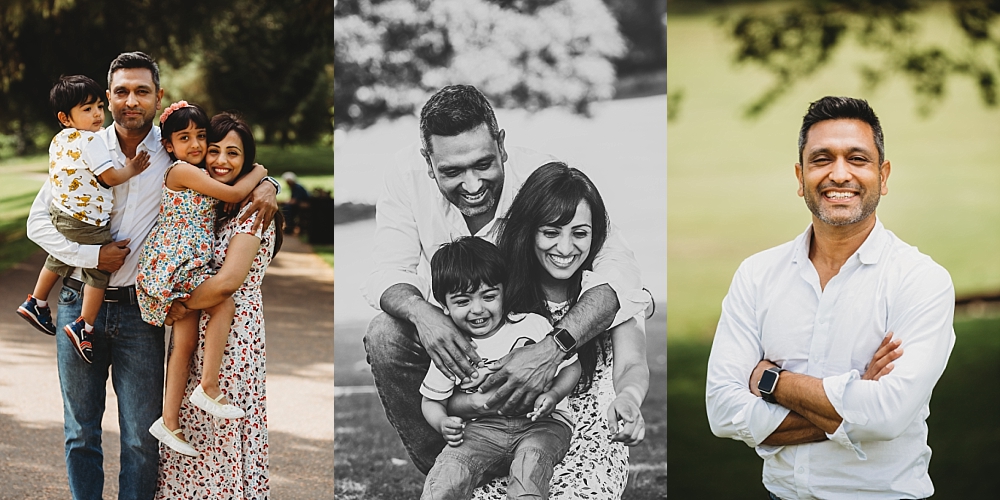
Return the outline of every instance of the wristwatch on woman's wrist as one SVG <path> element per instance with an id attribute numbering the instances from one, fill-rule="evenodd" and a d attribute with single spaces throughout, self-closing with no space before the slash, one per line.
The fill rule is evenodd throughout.
<path id="1" fill-rule="evenodd" d="M 576 340 L 566 329 L 560 328 L 555 328 L 547 334 L 553 337 L 558 348 L 565 353 L 565 357 L 568 358 L 574 354 L 577 346 Z"/>
<path id="2" fill-rule="evenodd" d="M 275 179 L 269 176 L 264 176 L 258 184 L 258 186 L 264 182 L 268 182 L 274 186 L 276 193 L 274 194 L 280 194 L 281 188 L 279 182 Z"/>

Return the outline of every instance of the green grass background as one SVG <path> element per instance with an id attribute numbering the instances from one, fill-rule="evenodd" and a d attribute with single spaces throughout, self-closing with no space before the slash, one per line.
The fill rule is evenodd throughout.
<path id="1" fill-rule="evenodd" d="M 796 192 L 797 134 L 808 103 L 826 95 L 849 95 L 868 99 L 880 118 L 885 133 L 886 155 L 892 163 L 888 195 L 883 198 L 877 213 L 887 228 L 949 269 L 959 295 L 1000 291 L 1000 154 L 1000 109 L 984 107 L 969 81 L 952 80 L 944 103 L 926 120 L 916 114 L 916 102 L 905 81 L 895 79 L 873 92 L 865 91 L 855 69 L 859 61 L 872 59 L 851 43 L 840 50 L 831 65 L 814 77 L 805 78 L 755 122 L 742 118 L 742 111 L 770 81 L 770 77 L 756 68 L 732 66 L 733 46 L 714 22 L 717 12 L 698 15 L 671 15 L 668 21 L 668 67 L 670 92 L 684 92 L 675 110 L 680 118 L 668 124 L 668 250 L 669 338 L 710 341 L 730 279 L 741 261 L 752 254 L 794 238 L 808 226 L 811 216 Z M 932 35 L 946 38 L 951 31 L 944 18 L 930 17 Z"/>
<path id="2" fill-rule="evenodd" d="M 668 425 L 669 495 L 678 498 L 767 498 L 761 483 L 762 460 L 741 442 L 713 437 L 709 429 L 704 402 L 706 364 L 723 297 L 740 262 L 754 253 L 793 239 L 805 229 L 812 218 L 796 192 L 797 133 L 808 104 L 825 95 L 846 95 L 868 99 L 879 116 L 884 129 L 887 159 L 893 162 L 886 195 L 877 213 L 886 227 L 948 269 L 960 296 L 998 292 L 1000 281 L 1000 109 L 984 107 L 970 82 L 950 80 L 945 101 L 926 119 L 917 115 L 917 102 L 905 81 L 895 77 L 874 91 L 864 89 L 856 70 L 858 62 L 876 60 L 851 42 L 839 49 L 831 64 L 816 75 L 799 79 L 794 87 L 758 120 L 743 119 L 743 110 L 772 82 L 759 68 L 733 66 L 734 47 L 715 20 L 728 10 L 709 10 L 689 15 L 671 14 L 668 19 L 668 81 L 670 92 L 683 96 L 671 111 L 679 117 L 668 124 Z M 995 425 L 1000 418 L 1000 319 L 960 317 L 956 322 L 957 342 L 948 367 L 936 389 L 931 404 L 929 443 L 934 452 L 929 470 L 937 490 L 935 498 L 985 498 L 1000 487 L 995 471 L 1000 467 L 1000 432 Z M 926 38 L 951 42 L 957 37 L 945 10 L 936 7 L 923 17 Z"/>

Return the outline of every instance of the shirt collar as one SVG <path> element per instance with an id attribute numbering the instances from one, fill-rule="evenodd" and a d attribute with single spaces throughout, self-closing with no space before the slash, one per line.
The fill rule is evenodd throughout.
<path id="1" fill-rule="evenodd" d="M 136 151 L 144 149 L 152 156 L 159 152 L 163 146 L 161 140 L 161 132 L 159 127 L 154 125 L 140 144 Z M 117 133 L 113 124 L 104 129 L 105 141 L 109 151 L 113 151 L 124 154 L 120 147 Z"/>
<path id="2" fill-rule="evenodd" d="M 860 263 L 865 264 L 874 264 L 878 263 L 880 257 L 887 237 L 887 231 L 876 215 L 876 223 L 872 230 L 866 239 L 851 258 L 857 257 Z M 813 231 L 813 226 L 811 223 L 806 229 L 796 240 L 794 250 L 792 257 L 792 262 L 797 263 L 802 259 L 808 259 L 809 249 L 811 242 Z"/>

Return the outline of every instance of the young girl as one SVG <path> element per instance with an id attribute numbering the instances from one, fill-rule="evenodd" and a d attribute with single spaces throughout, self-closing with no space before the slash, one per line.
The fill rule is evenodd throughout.
<path id="1" fill-rule="evenodd" d="M 216 203 L 237 203 L 243 200 L 266 175 L 265 168 L 257 166 L 232 186 L 214 180 L 203 167 L 207 146 L 206 135 L 209 119 L 202 109 L 181 100 L 165 109 L 160 118 L 162 142 L 174 162 L 166 171 L 159 218 L 144 246 L 140 257 L 137 292 L 143 320 L 154 325 L 163 325 L 172 301 L 189 297 L 191 292 L 209 277 L 209 261 L 213 252 Z M 152 435 L 171 448 L 186 455 L 197 456 L 198 452 L 183 439 L 178 419 L 193 350 L 186 347 L 197 344 L 199 314 L 190 314 L 173 324 L 174 353 L 168 359 L 162 417 L 149 428 Z M 244 411 L 230 404 L 219 387 L 219 373 L 235 309 L 231 298 L 205 310 L 210 316 L 206 330 L 204 367 L 201 383 L 190 398 L 192 404 L 219 418 L 242 418 Z"/>

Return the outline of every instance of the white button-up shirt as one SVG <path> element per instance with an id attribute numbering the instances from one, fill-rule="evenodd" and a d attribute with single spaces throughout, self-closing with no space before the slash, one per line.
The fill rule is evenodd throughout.
<path id="1" fill-rule="evenodd" d="M 717 436 L 742 440 L 764 459 L 763 481 L 768 490 L 782 498 L 860 498 L 873 499 L 925 498 L 934 492 L 927 468 L 932 453 L 927 444 L 927 420 L 932 389 L 942 374 L 954 343 L 954 289 L 948 271 L 899 239 L 878 221 L 866 240 L 822 290 L 817 271 L 808 257 L 812 226 L 794 241 L 756 254 L 741 263 L 725 300 L 709 360 L 706 399 L 711 428 Z M 790 410 L 754 396 L 747 385 L 753 368 L 764 358 L 787 370 L 822 379 L 826 396 L 844 421 L 826 442 L 772 447 L 761 444 L 782 422 Z M 894 362 L 894 370 L 876 382 L 859 379 L 886 334 L 891 331 L 902 343 L 903 355 Z"/>
<path id="2" fill-rule="evenodd" d="M 140 250 L 157 219 L 160 207 L 164 174 L 171 161 L 160 140 L 160 127 L 154 126 L 137 148 L 137 152 L 144 150 L 150 155 L 150 165 L 144 172 L 113 188 L 113 207 L 110 217 L 110 231 L 115 242 L 130 237 L 129 253 L 120 269 L 111 275 L 109 287 L 134 285 L 137 274 Z M 27 223 L 27 234 L 29 238 L 58 260 L 74 267 L 92 269 L 98 266 L 100 245 L 83 245 L 70 241 L 55 229 L 49 218 L 48 208 L 53 198 L 47 182 L 40 190 L 31 207 Z M 123 168 L 126 158 L 119 144 L 114 125 L 98 132 L 107 146 L 115 168 Z M 74 275 L 79 278 L 79 268 Z"/>
<path id="3" fill-rule="evenodd" d="M 463 236 L 472 236 L 462 213 L 443 196 L 434 180 L 429 177 L 427 164 L 419 151 L 419 142 L 396 153 L 395 167 L 386 172 L 383 189 L 376 204 L 376 228 L 373 256 L 375 267 L 361 290 L 373 308 L 380 309 L 381 295 L 391 286 L 402 283 L 413 285 L 430 301 L 429 260 L 440 246 Z M 612 223 L 606 242 L 594 262 L 594 271 L 583 285 L 583 290 L 605 283 L 609 284 L 619 297 L 620 309 L 612 325 L 617 325 L 642 311 L 649 302 L 649 295 L 641 290 L 640 272 L 633 253 Z M 556 159 L 549 155 L 523 148 L 507 146 L 508 159 L 504 164 L 504 179 L 494 218 L 475 235 L 494 242 L 497 235 L 497 220 L 505 215 L 521 185 L 535 169 Z"/>

